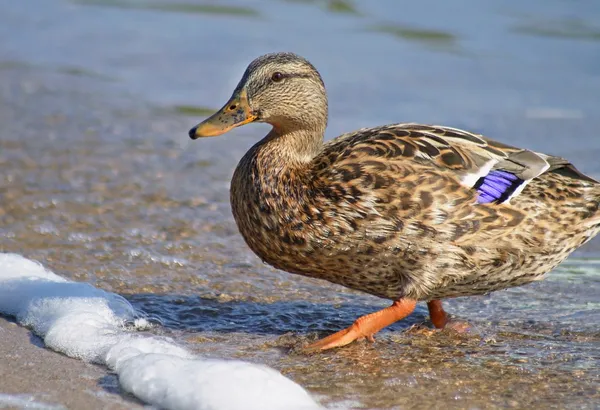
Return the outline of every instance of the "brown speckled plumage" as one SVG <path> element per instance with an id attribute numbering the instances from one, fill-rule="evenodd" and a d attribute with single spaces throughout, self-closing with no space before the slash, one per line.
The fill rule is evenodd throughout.
<path id="1" fill-rule="evenodd" d="M 461 185 L 458 175 L 475 162 L 472 157 L 489 146 L 470 141 L 481 137 L 453 129 L 412 124 L 398 124 L 355 132 L 329 142 L 312 162 L 295 166 L 278 161 L 277 144 L 269 141 L 259 143 L 244 156 L 233 177 L 231 191 L 232 209 L 239 228 L 250 248 L 266 262 L 282 270 L 322 279 L 393 300 L 403 297 L 422 300 L 481 294 L 537 280 L 600 230 L 600 185 L 567 168 L 565 173 L 547 172 L 536 178 L 508 204 L 476 204 L 476 191 Z M 417 156 L 423 149 L 428 149 L 428 158 Z M 445 134 L 453 135 L 457 140 L 439 139 Z"/>
<path id="2" fill-rule="evenodd" d="M 273 124 L 273 130 L 242 158 L 233 176 L 231 188 L 232 210 L 239 229 L 250 248 L 264 261 L 285 271 L 322 279 L 384 298 L 426 300 L 482 294 L 539 280 L 577 248 L 600 231 L 600 184 L 579 172 L 567 160 L 508 146 L 475 134 L 453 128 L 405 123 L 358 130 L 322 144 L 327 117 L 327 101 L 322 80 L 312 65 L 297 55 L 279 53 L 261 57 L 250 65 L 231 100 L 244 89 L 246 110 L 253 119 Z M 522 179 L 524 188 L 510 197 L 488 203 L 478 203 L 475 182 L 491 170 L 508 171 Z M 273 71 L 287 74 L 282 81 L 270 81 Z M 202 130 L 194 128 L 193 132 L 202 137 Z"/>

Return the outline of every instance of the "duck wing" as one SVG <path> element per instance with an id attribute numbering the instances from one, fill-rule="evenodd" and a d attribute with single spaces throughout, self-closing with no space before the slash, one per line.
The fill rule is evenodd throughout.
<path id="1" fill-rule="evenodd" d="M 324 201 L 334 204 L 336 211 L 352 225 L 352 218 L 370 216 L 372 236 L 392 235 L 401 228 L 424 236 L 437 234 L 438 239 L 465 245 L 499 240 L 518 229 L 523 241 L 533 244 L 539 242 L 534 239 L 528 240 L 530 226 L 522 223 L 529 219 L 527 210 L 538 199 L 532 198 L 547 181 L 539 179 L 548 173 L 557 173 L 579 181 L 575 185 L 593 186 L 595 181 L 580 172 L 565 159 L 507 145 L 479 135 L 449 127 L 404 123 L 355 131 L 341 136 L 325 144 L 322 152 L 313 162 L 315 180 Z M 522 191 L 535 180 L 535 189 Z M 547 207 L 561 206 L 553 203 Z"/>

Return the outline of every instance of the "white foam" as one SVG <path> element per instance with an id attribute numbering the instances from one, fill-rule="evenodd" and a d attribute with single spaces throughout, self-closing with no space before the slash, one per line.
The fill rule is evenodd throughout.
<path id="1" fill-rule="evenodd" d="M 117 373 L 122 388 L 148 403 L 167 409 L 233 410 L 274 409 L 304 410 L 321 408 L 302 387 L 269 367 L 245 362 L 201 358 L 193 355 L 170 339 L 136 334 L 126 329 L 125 323 L 134 321 L 135 312 L 132 306 L 121 296 L 100 290 L 87 284 L 68 281 L 38 264 L 19 255 L 0 253 L 0 312 L 17 318 L 19 323 L 30 328 L 41 337 L 49 348 L 75 358 L 106 365 Z M 144 324 L 144 319 L 133 322 Z"/>
<path id="2" fill-rule="evenodd" d="M 168 354 L 151 353 L 132 356 L 118 367 L 119 378 L 122 387 L 143 400 L 163 408 L 208 410 L 215 409 L 276 410 L 282 409 L 291 410 L 306 410 L 319 408 L 304 389 L 283 376 L 275 370 L 266 366 L 240 361 L 178 358 Z M 173 389 L 173 381 L 177 381 L 177 390 Z"/>

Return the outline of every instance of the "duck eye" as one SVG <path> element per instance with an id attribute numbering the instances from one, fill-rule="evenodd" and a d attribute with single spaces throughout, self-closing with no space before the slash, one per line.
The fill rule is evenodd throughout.
<path id="1" fill-rule="evenodd" d="M 275 72 L 274 74 L 273 72 L 271 79 L 275 82 L 280 82 L 283 78 L 283 74 L 280 72 Z"/>

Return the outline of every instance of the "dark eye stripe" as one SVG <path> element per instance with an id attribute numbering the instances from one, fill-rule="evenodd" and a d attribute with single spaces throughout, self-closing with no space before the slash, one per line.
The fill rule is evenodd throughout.
<path id="1" fill-rule="evenodd" d="M 262 91 L 270 85 L 274 83 L 270 77 L 266 78 L 263 77 L 263 79 L 255 88 L 255 92 L 257 93 Z M 281 83 L 283 79 L 294 78 L 309 78 L 312 76 L 309 74 L 295 74 L 287 73 L 289 74 L 281 73 L 282 75 L 281 80 L 275 83 Z"/>
<path id="2" fill-rule="evenodd" d="M 312 77 L 308 74 L 303 74 L 287 73 L 289 74 L 283 73 L 279 73 L 281 74 L 280 78 L 282 79 L 293 78 L 309 78 Z"/>

